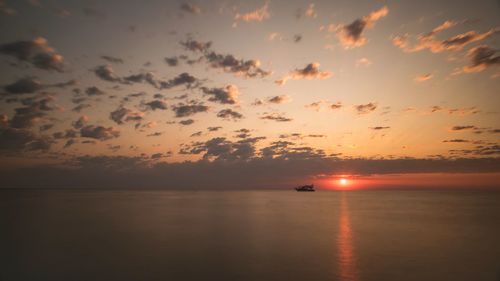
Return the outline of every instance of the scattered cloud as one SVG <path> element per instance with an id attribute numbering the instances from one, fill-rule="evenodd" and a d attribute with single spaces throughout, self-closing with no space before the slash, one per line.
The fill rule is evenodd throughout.
<path id="1" fill-rule="evenodd" d="M 375 103 L 369 102 L 371 103 L 365 104 L 355 105 L 354 107 L 357 112 L 357 114 L 361 115 L 363 114 L 367 114 L 373 111 L 377 108 L 377 105 Z"/>
<path id="2" fill-rule="evenodd" d="M 211 46 L 211 42 L 200 42 L 189 38 L 188 40 L 179 42 L 187 50 L 195 52 L 200 52 L 203 54 L 203 58 L 209 65 L 211 67 L 215 69 L 221 69 L 226 72 L 234 74 L 236 76 L 240 76 L 248 78 L 258 78 L 256 77 L 264 78 L 272 73 L 261 68 L 260 67 L 260 60 L 250 60 L 238 59 L 230 54 L 221 54 L 210 50 Z"/>
<path id="3" fill-rule="evenodd" d="M 318 63 L 309 63 L 308 65 L 301 69 L 296 69 L 292 71 L 287 75 L 278 80 L 274 81 L 279 85 L 283 85 L 285 84 L 287 80 L 293 79 L 294 80 L 305 79 L 309 80 L 314 79 L 325 79 L 330 78 L 333 74 L 332 72 L 328 71 L 320 71 L 319 68 L 320 64 Z"/>
<path id="4" fill-rule="evenodd" d="M 231 109 L 222 109 L 224 110 L 220 110 L 217 114 L 217 117 L 227 120 L 235 120 L 244 118 L 242 114 Z"/>
<path id="5" fill-rule="evenodd" d="M 284 114 L 280 113 L 265 113 L 259 118 L 265 120 L 270 120 L 278 122 L 290 122 L 294 120 L 291 118 L 286 117 Z"/>
<path id="6" fill-rule="evenodd" d="M 180 7 L 181 11 L 183 11 L 183 12 L 197 15 L 202 13 L 202 12 L 201 8 L 197 5 L 190 3 L 182 3 Z"/>
<path id="7" fill-rule="evenodd" d="M 221 88 L 212 88 L 202 87 L 200 88 L 204 94 L 209 96 L 208 100 L 212 102 L 215 102 L 223 104 L 237 104 L 238 102 L 238 97 L 240 93 L 237 86 L 233 85 L 226 85 L 225 87 Z"/>
<path id="8" fill-rule="evenodd" d="M 441 32 L 457 25 L 459 23 L 452 21 L 446 21 L 431 31 L 431 32 L 418 36 L 415 44 L 411 44 L 409 35 L 397 36 L 392 39 L 393 44 L 401 49 L 405 52 L 418 52 L 427 49 L 434 53 L 440 53 L 446 51 L 458 51 L 463 49 L 467 45 L 474 42 L 481 41 L 500 31 L 497 29 L 492 29 L 483 33 L 479 33 L 475 31 L 469 31 L 465 33 L 459 34 L 444 40 L 436 39 L 436 35 Z"/>
<path id="9" fill-rule="evenodd" d="M 414 78 L 415 83 L 416 82 L 424 82 L 429 80 L 433 78 L 433 74 L 430 73 L 427 73 L 418 75 Z"/>
<path id="10" fill-rule="evenodd" d="M 384 17 L 389 13 L 389 9 L 385 6 L 377 10 L 372 12 L 368 15 L 356 20 L 351 23 L 347 25 L 342 24 L 338 25 L 331 24 L 328 28 L 328 32 L 335 32 L 342 45 L 345 49 L 350 49 L 362 46 L 366 44 L 368 40 L 363 36 L 363 32 L 367 29 L 373 28 L 373 27 L 377 21 Z"/>
<path id="11" fill-rule="evenodd" d="M 1 45 L 0 46 L 0 53 L 11 56 L 17 59 L 17 60 L 27 62 L 38 68 L 46 70 L 53 70 L 59 72 L 64 72 L 64 60 L 63 56 L 59 54 L 49 45 L 47 40 L 41 36 L 30 41 L 18 41 Z"/>
<path id="12" fill-rule="evenodd" d="M 113 127 L 107 127 L 91 125 L 86 125 L 88 126 L 85 126 L 80 129 L 80 133 L 81 137 L 97 139 L 101 141 L 108 140 L 114 138 L 116 138 L 120 136 L 120 131 L 116 129 Z"/>
<path id="13" fill-rule="evenodd" d="M 269 18 L 270 18 L 269 6 L 269 2 L 267 0 L 264 5 L 256 10 L 244 13 L 236 13 L 234 17 L 234 20 L 233 27 L 236 27 L 238 22 L 240 21 L 247 22 L 261 22 Z"/>

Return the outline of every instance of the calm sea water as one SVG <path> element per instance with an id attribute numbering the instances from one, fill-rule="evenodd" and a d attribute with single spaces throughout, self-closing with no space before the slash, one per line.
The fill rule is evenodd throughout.
<path id="1" fill-rule="evenodd" d="M 340 280 L 344 281 L 393 280 L 500 280 L 500 192 L 473 191 L 359 191 L 300 193 L 289 191 L 175 192 L 171 191 L 32 191 L 2 190 L 0 196 L 0 280 L 296 280 Z"/>

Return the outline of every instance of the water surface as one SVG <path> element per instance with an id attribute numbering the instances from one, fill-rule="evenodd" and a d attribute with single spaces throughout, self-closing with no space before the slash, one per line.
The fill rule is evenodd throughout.
<path id="1" fill-rule="evenodd" d="M 300 193 L 289 191 L 216 191 L 211 192 L 175 191 L 1 190 L 0 198 L 0 280 L 296 280 L 337 280 L 341 281 L 398 280 L 500 280 L 500 192 L 480 191 L 359 191 Z"/>

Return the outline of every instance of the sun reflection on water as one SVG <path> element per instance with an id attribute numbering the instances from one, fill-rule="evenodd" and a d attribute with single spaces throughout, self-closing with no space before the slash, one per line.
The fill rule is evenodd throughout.
<path id="1" fill-rule="evenodd" d="M 356 262 L 354 254 L 352 232 L 347 200 L 345 197 L 345 194 L 342 194 L 340 205 L 339 233 L 337 238 L 338 260 L 338 264 L 339 270 L 340 280 L 345 281 L 358 281 L 358 275 L 357 270 L 355 264 Z"/>

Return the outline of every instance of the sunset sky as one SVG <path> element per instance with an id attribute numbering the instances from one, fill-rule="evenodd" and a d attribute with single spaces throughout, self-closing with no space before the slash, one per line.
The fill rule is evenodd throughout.
<path id="1" fill-rule="evenodd" d="M 500 177 L 500 40 L 500 1 L 203 1 L 5 1 L 0 1 L 0 171 L 9 187 L 185 187 L 195 188 L 234 187 L 283 187 L 314 182 L 325 188 L 336 188 L 338 178 L 349 178 L 354 187 L 414 187 L 418 186 L 499 187 Z"/>

